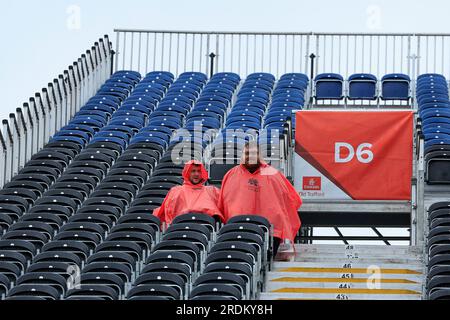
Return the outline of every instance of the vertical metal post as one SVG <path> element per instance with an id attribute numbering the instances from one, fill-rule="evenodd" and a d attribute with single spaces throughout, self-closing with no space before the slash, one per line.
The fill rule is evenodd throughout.
<path id="1" fill-rule="evenodd" d="M 76 103 L 76 107 L 75 112 L 78 112 L 82 105 L 82 93 L 81 95 L 82 89 L 82 76 L 80 68 L 81 66 L 78 62 L 74 62 L 74 70 L 76 82 L 76 94 L 77 98 Z"/>
<path id="2" fill-rule="evenodd" d="M 52 124 L 51 117 L 52 108 L 49 102 L 48 92 L 46 88 L 44 88 L 40 97 L 42 109 L 44 114 L 45 124 L 43 131 L 44 137 L 43 142 L 43 146 L 49 141 L 50 137 L 52 134 L 51 129 L 52 131 L 51 124 Z"/>
<path id="3" fill-rule="evenodd" d="M 116 54 L 115 61 L 115 71 L 118 71 L 119 69 L 119 57 L 121 53 L 119 50 L 120 36 L 120 32 L 116 32 L 116 49 L 115 56 Z"/>
<path id="4" fill-rule="evenodd" d="M 12 144 L 12 165 L 11 178 L 15 175 L 17 174 L 19 167 L 20 139 L 20 135 L 17 121 L 16 116 L 14 113 L 10 113 L 9 116 L 9 126 L 11 130 Z"/>
<path id="5" fill-rule="evenodd" d="M 305 60 L 305 66 L 304 73 L 307 74 L 309 65 L 309 59 L 310 45 L 311 35 L 309 35 L 306 37 L 306 41 L 305 56 L 304 54 Z M 301 45 L 300 52 L 304 51 L 303 50 L 303 35 L 301 38 Z M 313 80 L 312 78 L 311 81 Z"/>
<path id="6" fill-rule="evenodd" d="M 36 92 L 35 97 L 36 109 L 39 115 L 38 130 L 38 136 L 39 141 L 38 150 L 41 150 L 46 142 L 46 135 L 45 130 L 47 127 L 46 115 L 46 111 L 42 103 L 41 94 Z"/>
<path id="7" fill-rule="evenodd" d="M 49 83 L 48 86 L 47 92 L 48 96 L 49 112 L 49 118 L 50 122 L 49 125 L 50 133 L 50 137 L 52 137 L 57 131 L 57 120 L 59 111 L 58 110 L 58 105 L 56 97 L 54 88 L 52 83 Z"/>
<path id="8" fill-rule="evenodd" d="M 149 67 L 148 69 L 149 63 L 149 45 L 150 33 L 147 33 L 146 42 L 147 43 L 146 50 L 146 71 L 144 72 L 148 73 L 149 71 Z"/>
<path id="9" fill-rule="evenodd" d="M 311 63 L 310 78 L 311 76 L 310 94 L 310 100 L 309 104 L 312 105 L 313 103 L 314 91 L 314 87 L 315 69 L 314 71 L 315 64 L 315 60 L 316 56 L 313 52 L 310 56 Z"/>
<path id="10" fill-rule="evenodd" d="M 16 111 L 19 136 L 19 145 L 20 147 L 19 152 L 19 156 L 18 171 L 22 169 L 24 166 L 27 160 L 26 158 L 27 154 L 27 142 L 28 144 L 27 138 L 28 134 L 27 126 L 23 112 L 21 108 L 17 108 Z"/>
<path id="11" fill-rule="evenodd" d="M 33 128 L 33 136 L 32 151 L 32 155 L 40 150 L 39 145 L 40 147 L 40 132 L 39 128 L 41 124 L 41 117 L 40 112 L 37 107 L 35 98 L 30 98 L 30 102 L 29 103 L 30 107 L 30 111 L 32 114 L 33 119 L 34 123 Z"/>
<path id="12" fill-rule="evenodd" d="M 425 166 L 424 161 L 424 141 L 423 137 L 419 137 L 419 157 L 417 165 L 418 172 L 417 173 L 417 204 L 416 234 L 416 241 L 415 245 L 420 245 L 424 243 L 425 237 L 425 227 L 427 223 L 426 219 L 424 199 L 424 170 Z"/>
<path id="13" fill-rule="evenodd" d="M 315 54 L 315 57 L 317 57 L 316 65 L 316 69 L 315 67 L 316 72 L 319 72 L 319 65 L 320 53 L 319 49 L 320 51 L 320 36 L 318 35 L 316 35 L 316 52 L 317 56 Z"/>
<path id="14" fill-rule="evenodd" d="M 33 155 L 33 146 L 34 124 L 33 113 L 30 109 L 30 105 L 28 103 L 24 103 L 23 106 L 23 111 L 25 122 L 25 154 L 24 163 L 25 163 L 30 160 L 32 155 Z"/>
<path id="15" fill-rule="evenodd" d="M 5 170 L 7 146 L 3 135 L 1 131 L 0 132 L 0 189 L 1 187 L 2 189 L 6 182 L 5 174 L 6 174 Z"/>
<path id="16" fill-rule="evenodd" d="M 81 106 L 85 104 L 87 100 L 87 98 L 89 94 L 87 91 L 88 86 L 89 86 L 88 82 L 89 76 L 86 68 L 87 66 L 86 60 L 86 56 L 84 53 L 81 58 L 78 61 L 80 71 L 81 81 L 81 102 L 80 104 Z"/>
<path id="17" fill-rule="evenodd" d="M 210 58 L 210 79 L 212 78 L 215 72 L 214 66 L 214 61 L 216 57 L 215 53 L 212 52 L 209 56 Z"/>
<path id="18" fill-rule="evenodd" d="M 12 176 L 12 158 L 13 140 L 8 120 L 4 120 L 2 121 L 3 131 L 3 135 L 5 138 L 6 149 L 5 162 L 5 183 L 9 182 L 11 180 Z"/>
<path id="19" fill-rule="evenodd" d="M 23 111 L 25 119 L 25 124 L 26 122 L 25 129 L 26 133 L 25 135 L 26 143 L 26 148 L 25 157 L 24 161 L 25 163 L 30 160 L 33 154 L 33 141 L 36 137 L 35 133 L 34 122 L 35 120 L 33 116 L 33 112 L 30 108 L 30 106 L 28 103 L 24 103 L 23 106 Z"/>
<path id="20" fill-rule="evenodd" d="M 407 73 L 411 78 L 411 55 L 412 57 L 411 48 L 411 36 L 408 36 L 407 41 L 407 52 L 408 50 L 407 57 L 408 64 L 407 67 Z"/>
<path id="21" fill-rule="evenodd" d="M 416 65 L 417 55 L 413 54 L 411 58 L 412 60 L 412 66 L 411 83 L 411 87 L 412 105 L 413 103 L 412 107 L 414 110 L 418 110 L 418 108 L 416 96 L 416 76 L 417 78 L 416 71 Z"/>
<path id="22" fill-rule="evenodd" d="M 416 64 L 417 69 L 416 70 L 417 74 L 421 75 L 421 42 L 421 38 L 419 35 L 417 38 L 417 49 L 416 53 L 417 57 L 416 60 L 417 66 Z"/>
<path id="23" fill-rule="evenodd" d="M 60 129 L 67 124 L 66 114 L 69 107 L 67 101 L 67 85 L 64 80 L 64 76 L 63 75 L 59 75 L 57 80 L 58 82 L 59 93 L 61 98 L 61 102 L 60 117 L 59 129 L 58 130 Z"/>

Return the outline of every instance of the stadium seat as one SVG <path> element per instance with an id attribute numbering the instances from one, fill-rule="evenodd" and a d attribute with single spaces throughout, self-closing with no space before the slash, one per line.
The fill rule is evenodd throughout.
<path id="1" fill-rule="evenodd" d="M 374 75 L 361 73 L 359 74 L 355 74 L 351 75 L 348 79 L 348 86 L 349 90 L 348 95 L 348 99 L 353 100 L 376 100 L 378 96 L 377 89 L 377 79 Z"/>
<path id="2" fill-rule="evenodd" d="M 389 74 L 382 77 L 381 83 L 381 100 L 409 100 L 410 96 L 410 76 L 403 74 Z"/>
<path id="3" fill-rule="evenodd" d="M 343 87 L 344 81 L 342 76 L 338 74 L 330 73 L 321 74 L 316 76 L 314 80 L 315 84 L 315 96 L 316 100 L 339 100 L 343 99 Z"/>

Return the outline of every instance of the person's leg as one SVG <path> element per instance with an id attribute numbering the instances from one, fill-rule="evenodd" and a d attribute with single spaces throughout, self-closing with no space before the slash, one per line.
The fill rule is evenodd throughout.
<path id="1" fill-rule="evenodd" d="M 277 254 L 281 241 L 281 239 L 280 238 L 274 237 L 273 240 L 273 258 L 275 258 Z"/>
<path id="2" fill-rule="evenodd" d="M 214 215 L 213 217 L 215 221 L 214 227 L 216 230 L 217 231 L 218 231 L 222 224 L 222 220 L 221 219 L 218 215 Z"/>

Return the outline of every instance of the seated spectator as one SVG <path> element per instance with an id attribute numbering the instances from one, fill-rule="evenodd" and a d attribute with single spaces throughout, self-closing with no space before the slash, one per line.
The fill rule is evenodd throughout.
<path id="1" fill-rule="evenodd" d="M 287 239 L 293 243 L 301 224 L 298 211 L 302 203 L 301 198 L 292 185 L 283 174 L 266 163 L 261 157 L 257 143 L 247 143 L 244 148 L 241 164 L 228 172 L 223 179 L 219 200 L 219 207 L 223 213 L 226 221 L 235 215 L 252 214 L 262 216 L 269 220 L 274 227 L 274 257 L 276 254 L 281 241 Z"/>
<path id="2" fill-rule="evenodd" d="M 224 221 L 223 216 L 217 205 L 219 190 L 212 186 L 206 186 L 204 185 L 208 178 L 208 173 L 202 163 L 197 161 L 191 161 L 186 164 L 182 174 L 184 181 L 184 185 L 174 187 L 170 190 L 165 199 L 160 207 L 154 210 L 154 215 L 160 218 L 161 222 L 166 222 L 169 226 L 176 216 L 188 213 L 203 213 L 213 217 L 218 221 Z"/>

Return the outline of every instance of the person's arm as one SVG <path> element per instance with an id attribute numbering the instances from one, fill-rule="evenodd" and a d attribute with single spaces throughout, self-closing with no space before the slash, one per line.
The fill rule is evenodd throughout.
<path id="1" fill-rule="evenodd" d="M 222 222 L 225 222 L 225 220 L 223 212 L 219 205 L 220 193 L 221 193 L 220 189 L 216 187 L 212 187 L 213 193 L 214 202 L 216 205 L 218 209 L 218 215 Z"/>
<path id="2" fill-rule="evenodd" d="M 222 185 L 220 190 L 219 193 L 217 203 L 218 208 L 222 214 L 225 221 L 227 221 L 227 219 L 225 209 L 224 196 L 224 192 L 227 182 L 229 175 L 231 171 L 229 171 L 224 177 L 222 181 Z"/>
<path id="3" fill-rule="evenodd" d="M 286 177 L 281 173 L 279 173 L 281 179 L 283 184 L 286 189 L 286 193 L 291 201 L 294 207 L 298 209 L 299 208 L 300 208 L 302 204 L 302 200 L 299 194 L 294 187 Z"/>
<path id="4" fill-rule="evenodd" d="M 166 196 L 163 202 L 159 208 L 154 209 L 153 214 L 154 215 L 160 219 L 161 223 L 167 222 L 166 219 L 166 212 L 167 204 L 171 196 L 171 191 L 169 191 L 169 192 Z"/>

